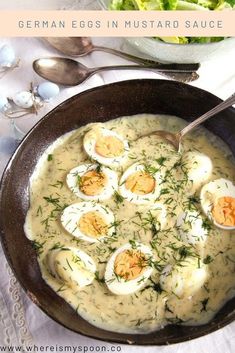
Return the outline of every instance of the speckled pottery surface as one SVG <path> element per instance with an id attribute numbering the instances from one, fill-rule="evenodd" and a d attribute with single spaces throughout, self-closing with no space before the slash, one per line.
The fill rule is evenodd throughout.
<path id="1" fill-rule="evenodd" d="M 211 43 L 207 43 L 199 44 L 201 43 L 189 44 L 178 44 L 166 43 L 157 39 L 148 38 L 140 37 L 135 37 L 125 39 L 133 46 L 141 52 L 148 55 L 156 58 L 161 61 L 165 62 L 188 63 L 193 63 L 202 62 L 219 55 L 224 52 L 228 52 L 235 47 L 235 38 L 227 38 L 219 42 Z"/>

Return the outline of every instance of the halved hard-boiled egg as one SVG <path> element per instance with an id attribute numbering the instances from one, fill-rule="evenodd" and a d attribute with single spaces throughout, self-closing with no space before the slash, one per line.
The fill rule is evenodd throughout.
<path id="1" fill-rule="evenodd" d="M 72 247 L 65 248 L 55 249 L 48 252 L 47 257 L 47 264 L 49 272 L 60 282 L 69 287 L 76 292 L 82 288 L 92 283 L 93 279 L 95 278 L 96 266 L 92 258 L 88 254 L 78 248 Z"/>
<path id="2" fill-rule="evenodd" d="M 101 166 L 97 164 L 83 164 L 70 170 L 67 176 L 67 185 L 76 195 L 82 199 L 87 200 L 98 200 L 102 201 L 110 198 L 118 187 L 118 180 L 117 173 L 108 168 Z"/>
<path id="3" fill-rule="evenodd" d="M 192 186 L 190 186 L 190 187 L 193 193 L 194 192 L 203 184 L 208 181 L 212 174 L 213 165 L 211 159 L 207 156 L 204 154 L 197 151 L 187 151 L 183 156 L 183 162 L 185 171 L 187 174 L 188 179 L 192 182 Z"/>
<path id="4" fill-rule="evenodd" d="M 181 238 L 183 242 L 191 244 L 195 244 L 199 242 L 203 242 L 206 241 L 208 234 L 208 230 L 206 226 L 204 225 L 204 221 L 202 217 L 198 211 L 196 210 L 187 210 L 182 212 L 181 212 L 178 217 L 176 223 Z"/>
<path id="5" fill-rule="evenodd" d="M 128 201 L 137 204 L 145 204 L 150 202 L 154 202 L 160 194 L 161 189 L 160 185 L 163 179 L 161 173 L 157 171 L 153 173 L 148 171 L 150 170 L 144 165 L 142 164 L 135 163 L 126 170 L 122 176 L 120 180 L 119 193 Z"/>
<path id="6" fill-rule="evenodd" d="M 84 148 L 87 154 L 94 160 L 104 165 L 114 167 L 118 167 L 123 161 L 126 157 L 129 150 L 129 146 L 128 142 L 120 135 L 114 131 L 103 127 L 97 124 L 87 132 L 84 138 L 83 143 Z"/>
<path id="7" fill-rule="evenodd" d="M 121 247 L 116 250 L 108 261 L 105 273 L 105 281 L 107 286 L 112 293 L 119 295 L 125 295 L 133 293 L 137 291 L 143 287 L 150 276 L 153 270 L 154 269 L 150 266 L 150 262 L 152 258 L 152 253 L 149 247 L 145 245 L 135 242 L 134 246 L 129 243 Z"/>
<path id="8" fill-rule="evenodd" d="M 221 228 L 227 230 L 235 229 L 235 187 L 232 182 L 224 178 L 220 178 L 209 183 L 203 186 L 201 190 L 200 196 L 202 209 L 209 218 L 213 221 L 216 226 Z"/>
<path id="9" fill-rule="evenodd" d="M 189 297 L 193 295 L 202 288 L 208 277 L 208 272 L 207 265 L 201 263 L 199 268 L 198 262 L 198 258 L 192 257 L 188 257 L 183 261 L 178 264 L 172 265 L 167 265 L 163 270 L 160 276 L 160 284 L 162 289 L 168 293 L 175 295 L 181 298 L 185 297 Z"/>
<path id="10" fill-rule="evenodd" d="M 88 202 L 82 202 L 80 203 L 73 204 L 65 208 L 62 214 L 61 219 L 62 224 L 65 229 L 72 235 L 81 239 L 92 243 L 100 241 L 106 237 L 112 236 L 115 230 L 114 225 L 114 216 L 112 212 L 106 207 L 102 205 L 96 203 Z"/>

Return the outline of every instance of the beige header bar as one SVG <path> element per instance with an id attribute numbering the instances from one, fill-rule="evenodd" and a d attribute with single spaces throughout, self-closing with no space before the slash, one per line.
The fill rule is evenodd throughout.
<path id="1" fill-rule="evenodd" d="M 35 37 L 50 36 L 103 36 L 110 37 L 121 36 L 129 37 L 146 36 L 146 37 L 159 36 L 235 36 L 235 11 L 136 11 L 0 11 L 0 36 L 10 36 L 14 37 L 21 36 Z"/>

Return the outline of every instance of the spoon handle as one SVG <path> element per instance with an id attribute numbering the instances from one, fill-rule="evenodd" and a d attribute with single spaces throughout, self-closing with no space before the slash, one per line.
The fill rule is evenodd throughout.
<path id="1" fill-rule="evenodd" d="M 234 104 L 235 104 L 235 92 L 234 94 L 224 101 L 204 114 L 200 117 L 188 125 L 178 133 L 178 136 L 181 138 L 187 133 L 197 126 L 199 125 L 211 117 L 222 111 L 231 106 Z"/>
<path id="2" fill-rule="evenodd" d="M 100 46 L 95 46 L 92 48 L 94 52 L 95 50 L 100 51 L 101 51 L 116 55 L 120 57 L 124 58 L 139 64 L 142 65 L 147 65 L 147 66 L 151 65 L 155 66 L 162 65 L 162 63 L 154 60 L 146 59 L 139 57 L 137 57 L 128 53 L 123 52 L 116 49 Z M 199 63 L 194 63 L 196 64 L 177 64 L 178 69 L 179 68 L 186 69 L 191 71 L 195 71 L 199 69 L 200 65 Z"/>
<path id="3" fill-rule="evenodd" d="M 150 65 L 161 64 L 157 61 L 151 60 L 150 59 L 146 59 L 139 57 L 120 51 L 116 49 L 106 47 L 98 46 L 94 46 L 93 49 L 93 51 L 100 51 L 115 55 L 120 57 L 134 62 L 139 64 L 146 65 Z"/>
<path id="4" fill-rule="evenodd" d="M 140 66 L 138 65 L 124 65 L 106 66 L 94 68 L 90 68 L 89 70 L 90 74 L 94 74 L 102 71 L 113 70 L 134 70 L 132 69 L 139 70 L 147 70 L 156 71 L 176 73 L 185 73 L 195 71 L 194 67 L 192 68 L 193 65 L 198 65 L 196 64 L 155 64 L 153 65 Z M 197 66 L 196 69 L 197 71 Z"/>
<path id="5" fill-rule="evenodd" d="M 106 47 L 100 46 L 94 46 L 93 48 L 92 46 L 92 51 L 100 51 L 109 53 L 123 58 L 134 62 L 144 66 L 153 65 L 161 65 L 161 63 L 160 62 L 135 56 L 118 50 Z M 188 72 L 163 72 L 159 71 L 159 74 L 170 79 L 179 81 L 187 83 L 187 82 L 191 82 L 196 80 L 200 77 L 199 76 L 196 72 L 196 71 L 200 66 L 200 64 L 191 64 L 195 66 L 195 68 L 192 67 L 192 71 Z M 181 64 L 182 68 L 186 64 Z"/>

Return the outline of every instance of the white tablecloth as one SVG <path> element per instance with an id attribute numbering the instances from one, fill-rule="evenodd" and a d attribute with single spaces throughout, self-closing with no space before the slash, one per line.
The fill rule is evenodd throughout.
<path id="1" fill-rule="evenodd" d="M 115 348 L 118 352 L 119 345 L 113 345 L 87 338 L 74 333 L 62 327 L 49 318 L 28 299 L 20 287 L 12 273 L 0 247 L 0 261 L 1 265 L 0 278 L 0 351 L 2 346 L 32 345 L 34 351 L 47 350 L 46 345 L 51 345 L 60 349 L 68 350 L 65 345 L 80 347 L 81 351 L 101 351 L 101 346 L 105 346 L 107 351 Z M 31 38 L 12 39 L 0 38 L 0 46 L 5 43 L 11 43 L 21 61 L 20 67 L 0 79 L 0 95 L 6 95 L 10 97 L 15 93 L 21 90 L 28 89 L 30 82 L 37 84 L 43 81 L 33 72 L 31 64 L 33 59 L 56 53 L 38 39 Z M 212 334 L 189 342 L 164 347 L 135 347 L 121 345 L 121 353 L 133 352 L 138 353 L 152 352 L 167 353 L 187 352 L 198 353 L 232 353 L 235 349 L 235 322 Z M 235 49 L 228 54 L 224 53 L 203 64 L 200 70 L 200 79 L 193 83 L 193 85 L 207 90 L 225 99 L 235 91 Z M 33 116 L 22 118 L 19 122 L 20 128 L 26 132 L 47 112 L 59 103 L 71 96 L 86 89 L 104 84 L 128 79 L 143 78 L 164 78 L 155 73 L 144 71 L 120 71 L 118 72 L 106 72 L 101 75 L 94 76 L 85 83 L 73 88 L 63 89 L 58 97 L 41 109 L 37 117 Z M 0 176 L 16 144 L 8 120 L 0 119 Z M 79 60 L 88 66 L 95 66 L 125 63 L 124 60 L 102 53 L 94 53 L 88 57 Z M 105 44 L 115 47 L 131 50 L 122 39 L 98 38 L 93 40 L 100 44 Z M 18 0 L 19 4 L 24 2 Z M 8 3 L 18 3 L 12 1 Z"/>

